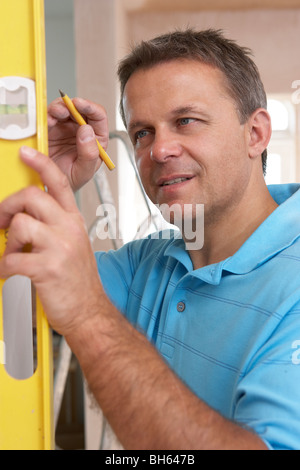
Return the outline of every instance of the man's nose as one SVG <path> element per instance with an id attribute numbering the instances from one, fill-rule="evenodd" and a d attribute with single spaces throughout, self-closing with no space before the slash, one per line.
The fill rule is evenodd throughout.
<path id="1" fill-rule="evenodd" d="M 171 132 L 165 132 L 161 133 L 156 131 L 155 137 L 152 143 L 150 154 L 150 158 L 154 161 L 161 163 L 163 163 L 167 160 L 171 158 L 178 157 L 182 154 L 182 148 L 179 141 L 177 136 L 176 136 Z"/>

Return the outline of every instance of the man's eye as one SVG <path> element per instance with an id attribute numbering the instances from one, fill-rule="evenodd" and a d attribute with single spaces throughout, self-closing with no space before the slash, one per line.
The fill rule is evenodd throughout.
<path id="1" fill-rule="evenodd" d="M 143 138 L 148 135 L 148 131 L 146 130 L 140 130 L 142 131 L 138 131 L 135 135 L 135 140 L 137 141 Z"/>
<path id="2" fill-rule="evenodd" d="M 179 122 L 180 124 L 180 125 L 184 126 L 190 124 L 190 123 L 195 121 L 195 119 L 191 118 L 182 118 L 182 120 L 181 118 Z"/>

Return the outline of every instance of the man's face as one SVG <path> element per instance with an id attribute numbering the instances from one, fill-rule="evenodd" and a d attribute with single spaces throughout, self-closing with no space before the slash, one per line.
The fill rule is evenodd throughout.
<path id="1" fill-rule="evenodd" d="M 215 220 L 237 205 L 242 198 L 250 178 L 251 169 L 247 145 L 249 138 L 246 125 L 241 125 L 234 100 L 230 96 L 226 88 L 225 77 L 218 69 L 194 60 L 175 60 L 170 62 L 159 64 L 147 70 L 139 70 L 132 75 L 125 88 L 124 106 L 128 131 L 134 147 L 137 166 L 145 189 L 152 202 L 159 205 L 166 204 L 170 206 L 174 204 L 205 204 L 205 221 Z"/>

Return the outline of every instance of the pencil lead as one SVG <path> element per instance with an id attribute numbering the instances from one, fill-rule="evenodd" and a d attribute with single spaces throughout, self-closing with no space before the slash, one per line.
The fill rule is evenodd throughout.
<path id="1" fill-rule="evenodd" d="M 62 98 L 66 95 L 59 89 L 60 94 Z"/>

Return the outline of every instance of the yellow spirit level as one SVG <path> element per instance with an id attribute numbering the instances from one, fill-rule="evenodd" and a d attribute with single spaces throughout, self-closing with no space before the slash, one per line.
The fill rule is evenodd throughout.
<path id="1" fill-rule="evenodd" d="M 51 332 L 40 303 L 28 278 L 16 277 L 0 282 L 0 450 L 50 450 L 54 448 L 53 412 L 52 397 L 52 353 Z M 44 6 L 43 0 L 1 0 L 0 31 L 0 200 L 29 185 L 36 185 L 43 188 L 37 175 L 19 160 L 19 149 L 23 144 L 48 154 L 45 45 Z M 0 229 L 0 258 L 4 252 L 7 233 Z M 36 364 L 33 353 L 36 349 Z"/>

